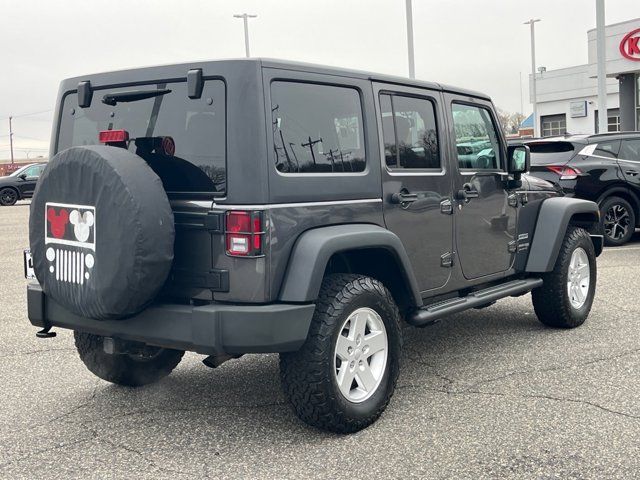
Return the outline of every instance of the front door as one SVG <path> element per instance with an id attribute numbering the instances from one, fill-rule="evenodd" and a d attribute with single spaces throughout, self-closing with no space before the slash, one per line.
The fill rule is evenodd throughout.
<path id="1" fill-rule="evenodd" d="M 38 179 L 44 167 L 43 165 L 33 165 L 25 170 L 23 173 L 27 177 L 22 180 L 18 184 L 21 194 L 21 198 L 28 198 L 32 196 L 34 192 L 36 185 Z"/>
<path id="2" fill-rule="evenodd" d="M 379 102 L 378 121 L 383 157 L 382 173 L 385 223 L 402 241 L 412 265 L 419 288 L 422 292 L 443 287 L 447 282 L 451 273 L 450 262 L 453 239 L 453 209 L 451 196 L 451 182 L 447 148 L 443 148 L 445 125 L 440 93 L 426 89 L 410 88 L 376 84 L 376 94 Z"/>
<path id="3" fill-rule="evenodd" d="M 470 280 L 505 271 L 511 268 L 515 257 L 517 196 L 505 188 L 507 176 L 506 169 L 506 149 L 490 102 L 450 94 L 446 94 L 450 127 L 450 136 L 454 141 L 453 149 L 455 157 L 454 194 L 456 198 L 456 249 L 464 277 Z"/>

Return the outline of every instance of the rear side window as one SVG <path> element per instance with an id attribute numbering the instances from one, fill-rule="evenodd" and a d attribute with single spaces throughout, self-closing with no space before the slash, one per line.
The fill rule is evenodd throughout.
<path id="1" fill-rule="evenodd" d="M 380 94 L 383 135 L 386 165 L 392 169 L 404 168 L 411 169 L 439 169 L 441 165 L 434 103 L 428 99 L 398 95 Z"/>
<path id="2" fill-rule="evenodd" d="M 361 100 L 358 90 L 346 87 L 284 81 L 276 81 L 271 84 L 272 129 L 275 152 L 275 166 L 280 173 L 355 173 L 364 171 L 366 164 Z"/>
<path id="3" fill-rule="evenodd" d="M 79 108 L 76 93 L 65 96 L 58 136 L 57 152 L 75 146 L 99 144 L 98 135 L 101 130 L 126 130 L 129 135 L 128 149 L 145 159 L 160 178 L 167 192 L 196 192 L 216 194 L 224 194 L 226 183 L 226 155 L 225 86 L 222 80 L 207 80 L 200 99 L 188 99 L 186 82 L 120 87 L 94 91 L 91 106 L 87 108 Z M 154 91 L 159 95 L 137 99 L 127 98 L 127 93 Z M 173 144 L 174 148 L 166 147 Z"/>
<path id="4" fill-rule="evenodd" d="M 596 155 L 613 159 L 617 158 L 620 147 L 620 141 L 612 141 L 608 142 L 599 142 L 596 147 L 594 151 L 594 155 Z"/>

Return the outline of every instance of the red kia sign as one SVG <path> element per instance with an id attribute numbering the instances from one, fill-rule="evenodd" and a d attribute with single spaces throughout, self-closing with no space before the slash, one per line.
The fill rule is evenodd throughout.
<path id="1" fill-rule="evenodd" d="M 640 28 L 632 31 L 625 36 L 622 40 L 619 47 L 621 54 L 626 58 L 630 60 L 636 61 L 640 61 Z"/>

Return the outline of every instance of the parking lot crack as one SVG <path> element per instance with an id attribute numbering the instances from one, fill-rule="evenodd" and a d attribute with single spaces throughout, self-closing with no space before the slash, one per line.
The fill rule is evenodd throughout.
<path id="1" fill-rule="evenodd" d="M 75 348 L 54 348 L 50 349 L 42 349 L 23 352 L 16 352 L 16 353 L 0 355 L 0 359 L 7 358 L 12 358 L 20 356 L 27 356 L 39 354 L 44 353 L 64 351 L 75 351 Z"/>
<path id="2" fill-rule="evenodd" d="M 142 452 L 134 448 L 103 438 L 97 437 L 96 441 L 103 444 L 137 455 L 154 468 L 161 472 L 168 473 L 174 475 L 180 475 L 192 478 L 198 475 L 194 472 L 189 472 L 163 467 L 159 465 Z"/>
<path id="3" fill-rule="evenodd" d="M 618 359 L 634 355 L 640 353 L 640 348 L 612 355 L 593 359 L 582 362 L 574 363 L 563 365 L 559 365 L 543 368 L 526 369 L 509 372 L 499 376 L 483 380 L 470 384 L 467 388 L 473 388 L 478 386 L 496 382 L 515 376 L 536 373 L 544 373 L 548 372 L 568 370 Z"/>
<path id="4" fill-rule="evenodd" d="M 550 401 L 580 404 L 585 406 L 592 407 L 611 414 L 625 418 L 636 420 L 640 420 L 640 415 L 636 415 L 624 412 L 607 407 L 598 403 L 583 399 L 566 397 L 558 397 L 550 395 L 536 394 L 492 392 L 477 390 L 473 390 L 463 389 L 459 390 L 435 388 L 416 384 L 407 384 L 403 385 L 398 385 L 396 389 L 415 389 L 455 396 L 472 396 L 476 395 L 506 398 L 512 397 L 516 398 L 550 400 Z"/>

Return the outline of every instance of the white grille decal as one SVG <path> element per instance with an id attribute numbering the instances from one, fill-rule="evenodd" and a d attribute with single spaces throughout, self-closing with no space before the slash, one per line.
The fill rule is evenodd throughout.
<path id="1" fill-rule="evenodd" d="M 85 254 L 82 252 L 70 251 L 59 249 L 55 249 L 55 274 L 56 280 L 82 285 L 84 284 L 85 279 L 88 275 L 85 260 Z"/>

